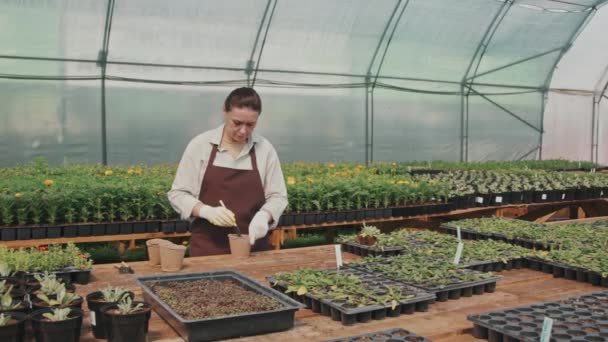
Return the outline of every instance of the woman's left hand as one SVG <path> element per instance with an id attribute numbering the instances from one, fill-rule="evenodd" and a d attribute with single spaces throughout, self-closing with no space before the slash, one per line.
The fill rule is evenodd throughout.
<path id="1" fill-rule="evenodd" d="M 249 232 L 250 244 L 254 245 L 256 240 L 265 237 L 268 232 L 269 228 L 269 223 L 268 223 L 270 219 L 269 214 L 265 211 L 258 211 L 253 218 L 250 223 L 249 228 Z"/>

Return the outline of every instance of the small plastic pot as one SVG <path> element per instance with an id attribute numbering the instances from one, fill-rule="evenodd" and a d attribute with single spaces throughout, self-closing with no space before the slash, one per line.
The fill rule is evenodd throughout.
<path id="1" fill-rule="evenodd" d="M 249 235 L 242 234 L 239 236 L 235 234 L 228 234 L 230 248 L 232 256 L 237 257 L 250 257 L 251 246 L 249 242 Z"/>
<path id="2" fill-rule="evenodd" d="M 120 314 L 117 309 L 118 307 L 116 303 L 103 305 L 100 310 L 103 316 L 104 324 L 108 342 L 146 342 L 147 338 L 148 326 L 151 313 L 151 307 L 148 303 L 142 302 L 133 302 L 133 305 L 143 304 L 143 309 L 134 313 L 126 314 Z"/>
<path id="3" fill-rule="evenodd" d="M 180 270 L 182 266 L 183 259 L 185 254 L 186 247 L 181 245 L 171 244 L 160 244 L 161 270 L 165 272 L 176 272 Z"/>
<path id="4" fill-rule="evenodd" d="M 10 311 L 3 313 L 7 316 L 11 316 L 11 320 L 8 324 L 4 326 L 0 326 L 0 341 L 7 342 L 23 342 L 25 334 L 25 320 L 27 319 L 27 315 L 25 313 L 19 312 Z"/>
<path id="5" fill-rule="evenodd" d="M 91 293 L 86 296 L 87 305 L 90 311 L 91 315 L 91 324 L 94 337 L 98 339 L 104 339 L 108 337 L 105 330 L 105 324 L 104 317 L 101 312 L 101 308 L 106 305 L 111 304 L 116 304 L 116 302 L 107 302 L 103 301 L 103 293 L 100 291 L 96 291 Z M 123 299 L 126 295 L 132 299 L 134 298 L 133 292 L 128 291 L 123 294 Z"/>
<path id="6" fill-rule="evenodd" d="M 78 342 L 80 338 L 81 326 L 82 326 L 83 312 L 78 309 L 73 309 L 72 308 L 67 320 L 61 321 L 51 321 L 42 316 L 43 314 L 52 312 L 52 309 L 44 309 L 38 310 L 32 313 L 31 318 L 32 326 L 36 342 Z"/>

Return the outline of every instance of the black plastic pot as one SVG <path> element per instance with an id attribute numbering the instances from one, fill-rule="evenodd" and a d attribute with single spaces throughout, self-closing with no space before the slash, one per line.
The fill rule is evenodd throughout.
<path id="1" fill-rule="evenodd" d="M 104 315 L 102 315 L 101 308 L 109 304 L 116 304 L 116 302 L 110 302 L 98 301 L 104 297 L 101 291 L 97 291 L 91 293 L 86 296 L 87 305 L 91 313 L 91 325 L 94 337 L 98 339 L 106 339 L 107 337 L 105 326 L 105 322 Z M 123 297 L 126 296 L 134 297 L 133 292 L 126 292 Z"/>
<path id="2" fill-rule="evenodd" d="M 178 233 L 184 233 L 188 231 L 189 226 L 187 221 L 180 221 L 182 220 L 175 222 L 175 232 Z M 122 233 L 122 224 L 121 226 L 121 235 Z"/>
<path id="3" fill-rule="evenodd" d="M 28 227 L 19 227 L 17 230 L 17 240 L 27 240 L 31 239 L 31 231 L 32 229 Z"/>
<path id="4" fill-rule="evenodd" d="M 96 224 L 92 226 L 92 235 L 95 236 L 101 236 L 106 235 L 106 225 L 104 224 Z"/>
<path id="5" fill-rule="evenodd" d="M 4 314 L 9 316 L 17 322 L 4 326 L 0 326 L 0 341 L 5 342 L 20 342 L 24 341 L 25 331 L 25 321 L 27 318 L 27 314 L 20 312 L 5 312 Z"/>
<path id="6" fill-rule="evenodd" d="M 135 301 L 133 305 L 143 304 L 143 309 L 134 313 L 124 315 L 109 313 L 113 310 L 118 308 L 116 303 L 103 305 L 100 310 L 103 317 L 105 331 L 109 342 L 147 342 L 147 337 L 148 325 L 151 313 L 151 306 L 147 303 Z"/>
<path id="7" fill-rule="evenodd" d="M 61 321 L 47 321 L 42 315 L 53 311 L 50 309 L 42 309 L 32 313 L 31 318 L 32 326 L 36 342 L 78 342 L 80 338 L 80 334 L 83 316 L 83 312 L 78 309 L 73 309 L 72 308 L 67 320 Z"/>
<path id="8" fill-rule="evenodd" d="M 61 226 L 52 226 L 46 228 L 46 234 L 48 238 L 57 238 L 61 237 L 62 230 Z"/>
<path id="9" fill-rule="evenodd" d="M 80 237 L 84 237 L 91 236 L 92 234 L 92 229 L 91 225 L 79 225 L 78 228 L 78 236 Z M 66 226 L 65 228 L 67 228 Z"/>
<path id="10" fill-rule="evenodd" d="M 147 222 L 146 225 L 146 232 L 150 232 L 148 233 L 155 232 L 159 232 L 160 230 L 160 222 Z"/>
<path id="11" fill-rule="evenodd" d="M 3 242 L 4 241 L 9 241 L 16 240 L 16 228 L 4 227 L 0 229 L 0 236 Z"/>
<path id="12" fill-rule="evenodd" d="M 138 234 L 142 234 L 146 232 L 146 225 L 147 224 L 139 222 L 141 223 L 134 223 L 133 226 L 133 233 Z"/>
<path id="13" fill-rule="evenodd" d="M 105 234 L 108 235 L 116 235 L 120 234 L 121 231 L 120 226 L 118 223 L 110 223 L 106 225 Z"/>
<path id="14" fill-rule="evenodd" d="M 161 231 L 164 233 L 171 233 L 175 231 L 175 222 L 162 222 L 161 225 Z"/>
<path id="15" fill-rule="evenodd" d="M 74 237 L 78 236 L 78 228 L 80 227 L 73 225 L 69 225 L 71 226 L 64 226 L 63 229 L 62 236 L 65 237 Z"/>
<path id="16" fill-rule="evenodd" d="M 46 230 L 46 228 L 44 227 L 34 227 L 31 229 L 32 235 L 32 239 L 43 239 L 47 237 Z"/>

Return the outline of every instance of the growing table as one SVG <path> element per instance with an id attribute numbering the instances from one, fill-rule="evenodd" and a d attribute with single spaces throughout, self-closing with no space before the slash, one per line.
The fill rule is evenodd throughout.
<path id="1" fill-rule="evenodd" d="M 553 277 L 548 274 L 527 269 L 500 272 L 503 278 L 498 284 L 496 292 L 467 298 L 432 304 L 428 312 L 422 312 L 347 326 L 304 308 L 296 313 L 296 326 L 291 330 L 271 334 L 247 337 L 235 340 L 243 341 L 316 341 L 353 335 L 398 327 L 402 327 L 420 335 L 430 338 L 434 341 L 479 341 L 467 332 L 472 328 L 472 323 L 466 320 L 466 315 L 497 309 L 512 307 L 553 300 L 575 295 L 600 291 L 603 289 L 589 284 Z M 335 267 L 334 246 L 322 246 L 255 253 L 248 259 L 237 259 L 227 255 L 221 256 L 186 258 L 181 273 L 210 271 L 224 269 L 230 269 L 239 271 L 267 285 L 265 276 L 282 271 L 289 271 L 304 267 L 313 268 Z M 109 285 L 126 287 L 134 291 L 137 299 L 141 299 L 141 291 L 135 284 L 134 277 L 158 273 L 162 273 L 159 267 L 150 266 L 145 262 L 130 263 L 136 274 L 119 274 L 113 265 L 100 265 L 94 266 L 92 282 L 84 286 L 77 286 L 77 293 L 82 296 Z M 174 330 L 153 312 L 150 324 L 149 341 L 182 341 Z M 83 324 L 83 334 L 82 341 L 99 341 L 92 337 L 86 304 L 82 306 L 87 312 L 87 316 Z M 359 258 L 347 253 L 342 253 L 345 263 Z"/>

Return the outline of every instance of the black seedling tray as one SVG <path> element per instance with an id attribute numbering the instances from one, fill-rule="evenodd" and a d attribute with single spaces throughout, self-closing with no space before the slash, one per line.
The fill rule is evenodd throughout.
<path id="1" fill-rule="evenodd" d="M 500 272 L 504 270 L 521 269 L 525 264 L 525 258 L 516 258 L 512 259 L 508 259 L 506 263 L 502 261 L 498 260 L 474 262 L 472 263 L 464 264 L 465 268 L 477 271 L 484 272 Z"/>
<path id="2" fill-rule="evenodd" d="M 586 282 L 596 286 L 608 287 L 608 277 L 603 277 L 600 273 L 560 263 L 527 256 L 525 263 L 527 267 L 533 270 L 540 271 L 547 273 L 553 274 L 554 277 L 558 278 L 562 277 L 571 280 L 575 280 L 581 282 Z"/>
<path id="3" fill-rule="evenodd" d="M 477 232 L 466 228 L 461 228 L 461 239 L 480 240 L 485 240 L 489 239 L 501 241 L 520 246 L 526 248 L 540 250 L 549 250 L 552 248 L 550 245 L 540 242 L 532 240 L 519 238 L 515 238 L 511 239 L 502 234 L 490 234 Z M 457 234 L 457 228 L 444 224 L 439 227 L 438 231 L 444 233 L 450 234 L 456 236 Z"/>
<path id="4" fill-rule="evenodd" d="M 285 295 L 267 287 L 238 272 L 237 271 L 222 271 L 148 276 L 136 278 L 136 281 L 142 289 L 145 301 L 151 304 L 153 309 L 187 341 L 207 341 L 274 332 L 290 329 L 294 324 L 294 313 L 303 306 Z M 202 279 L 215 280 L 221 281 L 230 279 L 237 282 L 246 289 L 273 299 L 284 305 L 282 309 L 262 312 L 257 312 L 213 318 L 196 320 L 185 320 L 180 316 L 169 306 L 156 296 L 146 283 L 151 281 L 163 283 L 172 282 L 188 282 Z"/>
<path id="5" fill-rule="evenodd" d="M 395 247 L 386 247 L 382 248 L 371 246 L 364 245 L 354 242 L 341 242 L 342 248 L 343 251 L 357 255 L 365 257 L 366 256 L 390 256 L 399 255 L 402 250 L 404 250 L 404 247 L 397 246 Z"/>
<path id="6" fill-rule="evenodd" d="M 404 341 L 427 342 L 431 342 L 431 340 L 417 335 L 407 330 L 400 328 L 394 328 L 392 329 L 386 330 L 360 335 L 352 336 L 331 340 L 326 340 L 325 342 L 352 342 L 364 340 L 369 340 L 375 342 L 397 342 Z"/>
<path id="7" fill-rule="evenodd" d="M 484 293 L 491 293 L 495 291 L 496 287 L 496 282 L 501 278 L 498 276 L 494 276 L 479 280 L 466 282 L 458 280 L 445 286 L 431 286 L 424 284 L 420 284 L 404 279 L 395 279 L 380 272 L 357 265 L 347 265 L 347 267 L 355 269 L 372 274 L 380 275 L 397 282 L 417 287 L 436 295 L 436 300 L 442 302 L 451 299 L 455 300 L 461 297 L 470 297 L 473 295 L 480 295 Z M 469 269 L 459 269 L 458 272 L 463 272 L 480 273 Z"/>
<path id="8" fill-rule="evenodd" d="M 601 292 L 574 297 L 557 301 L 543 303 L 468 316 L 468 320 L 474 323 L 473 335 L 477 338 L 500 342 L 505 341 L 516 341 L 535 342 L 539 340 L 542 329 L 544 317 L 554 318 L 551 341 L 608 341 L 608 292 Z"/>
<path id="9" fill-rule="evenodd" d="M 359 322 L 367 322 L 373 319 L 380 320 L 386 318 L 387 316 L 396 317 L 402 314 L 412 314 L 416 311 L 427 311 L 429 304 L 434 301 L 435 295 L 427 292 L 419 288 L 391 280 L 383 276 L 376 274 L 371 274 L 363 271 L 350 268 L 343 268 L 338 272 L 359 277 L 368 288 L 375 288 L 381 291 L 390 286 L 398 287 L 405 290 L 409 293 L 413 292 L 417 295 L 413 298 L 409 298 L 401 300 L 394 310 L 391 304 L 383 305 L 371 305 L 360 307 L 350 308 L 347 303 L 319 298 L 313 294 L 307 293 L 302 295 L 292 292 L 288 294 L 293 298 L 303 303 L 314 312 L 319 313 L 325 316 L 329 316 L 336 321 L 340 321 L 345 325 L 350 325 Z M 284 292 L 288 289 L 286 284 L 277 283 L 275 278 L 271 276 L 267 278 L 273 288 L 279 291 Z"/>

